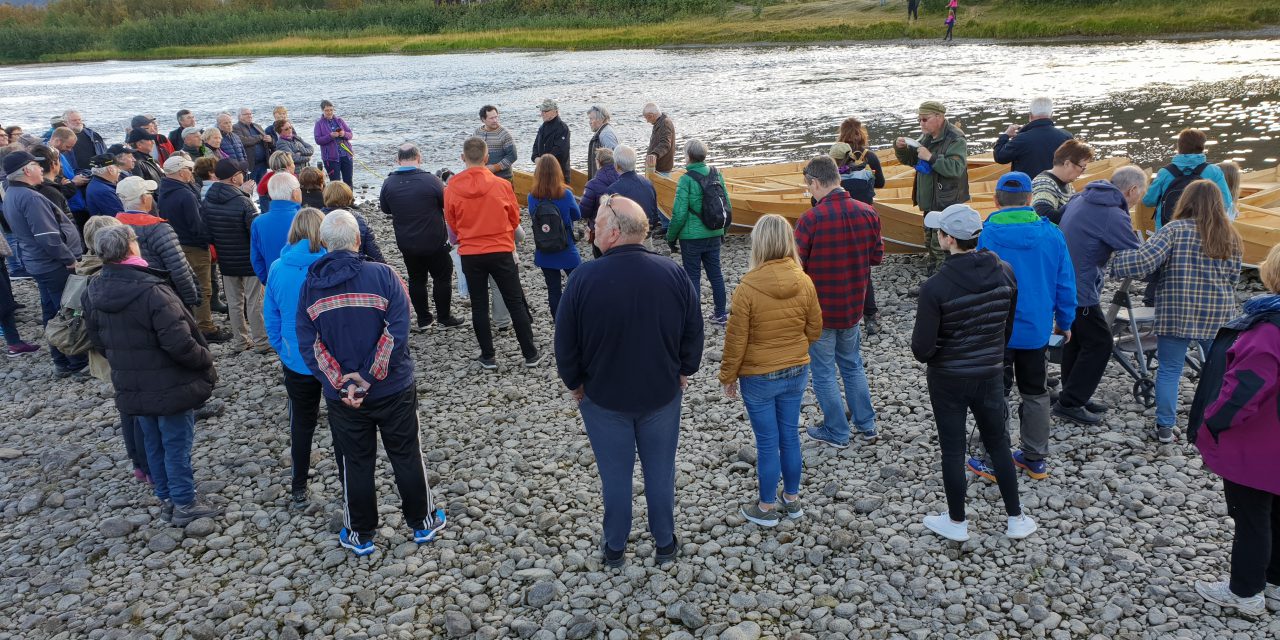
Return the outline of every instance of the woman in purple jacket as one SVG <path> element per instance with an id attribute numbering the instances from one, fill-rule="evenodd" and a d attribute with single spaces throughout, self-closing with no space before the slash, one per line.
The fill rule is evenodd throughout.
<path id="1" fill-rule="evenodd" d="M 353 137 L 353 133 L 343 119 L 336 116 L 333 103 L 322 99 L 321 106 L 324 115 L 316 121 L 314 128 L 314 138 L 321 149 L 322 159 L 330 181 L 340 180 L 353 187 L 353 152 L 350 141 Z"/>
<path id="2" fill-rule="evenodd" d="M 1244 315 L 1230 322 L 1219 332 L 1209 356 L 1192 409 L 1190 435 L 1203 457 L 1205 466 L 1222 477 L 1228 513 L 1235 521 L 1229 582 L 1196 582 L 1195 589 L 1208 601 L 1255 617 L 1266 613 L 1266 598 L 1280 600 L 1280 475 L 1275 472 L 1280 455 L 1280 244 L 1272 249 L 1258 272 L 1270 293 L 1256 297 L 1244 304 Z"/>

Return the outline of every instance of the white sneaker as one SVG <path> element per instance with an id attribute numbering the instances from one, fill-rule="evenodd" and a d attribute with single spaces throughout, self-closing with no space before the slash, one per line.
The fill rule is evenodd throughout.
<path id="1" fill-rule="evenodd" d="M 1029 516 L 1023 514 L 1018 516 L 1008 518 L 1008 524 L 1006 532 L 1006 536 L 1011 539 L 1022 539 L 1028 537 L 1038 529 L 1036 522 Z"/>
<path id="2" fill-rule="evenodd" d="M 1243 598 L 1236 595 L 1231 591 L 1227 582 L 1212 582 L 1196 581 L 1195 586 L 1196 591 L 1208 601 L 1225 608 L 1235 608 L 1242 614 L 1253 616 L 1263 616 L 1266 612 L 1266 606 L 1264 597 L 1261 593 L 1251 597 Z"/>
<path id="3" fill-rule="evenodd" d="M 1264 594 L 1265 598 L 1269 598 L 1275 600 L 1280 600 L 1280 585 L 1267 584 L 1264 589 Z"/>
<path id="4" fill-rule="evenodd" d="M 929 529 L 937 534 L 954 541 L 961 542 L 968 541 L 970 537 L 967 529 L 967 521 L 957 523 L 951 520 L 948 514 L 940 514 L 938 515 L 931 515 L 923 517 L 923 524 Z"/>

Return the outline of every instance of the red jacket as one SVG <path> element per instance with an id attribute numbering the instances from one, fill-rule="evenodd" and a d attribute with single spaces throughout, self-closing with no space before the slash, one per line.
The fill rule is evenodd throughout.
<path id="1" fill-rule="evenodd" d="M 473 255 L 509 252 L 515 251 L 515 231 L 520 223 L 520 211 L 511 183 L 495 176 L 486 168 L 482 166 L 469 168 L 453 176 L 446 185 L 444 197 L 446 222 L 458 237 L 458 250 L 460 255 Z"/>
<path id="2" fill-rule="evenodd" d="M 814 283 L 822 310 L 823 329 L 850 329 L 858 325 L 863 316 L 863 305 L 870 276 L 870 267 L 881 263 L 884 256 L 879 216 L 871 206 L 853 199 L 844 189 L 837 188 L 819 201 L 815 207 L 802 215 L 796 225 L 795 235 L 801 264 Z"/>

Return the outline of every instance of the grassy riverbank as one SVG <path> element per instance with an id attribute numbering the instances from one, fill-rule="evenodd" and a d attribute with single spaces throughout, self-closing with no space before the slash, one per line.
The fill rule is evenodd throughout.
<path id="1" fill-rule="evenodd" d="M 363 5 L 350 9 L 281 8 L 281 3 L 239 11 L 233 3 L 219 19 L 204 11 L 141 21 L 128 18 L 109 27 L 6 23 L 0 15 L 0 36 L 12 42 L 38 38 L 39 47 L 12 46 L 0 55 L 9 62 L 316 54 L 429 53 L 499 49 L 580 50 L 739 43 L 787 43 L 938 38 L 942 32 L 943 0 L 925 0 L 921 21 L 906 23 L 905 0 L 890 0 L 882 7 L 879 0 L 764 0 L 760 3 L 732 3 L 722 0 L 653 0 L 642 4 L 615 0 L 542 0 L 531 2 L 499 0 L 469 7 L 437 7 L 429 0 L 416 2 Z M 1258 29 L 1280 24 L 1280 7 L 1261 5 L 1254 0 L 1052 0 L 964 0 L 955 33 L 961 38 L 1028 40 L 1056 37 L 1132 37 Z M 58 0 L 67 3 L 90 0 Z"/>

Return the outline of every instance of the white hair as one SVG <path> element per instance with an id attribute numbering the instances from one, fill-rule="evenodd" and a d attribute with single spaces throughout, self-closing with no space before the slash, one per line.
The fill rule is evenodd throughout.
<path id="1" fill-rule="evenodd" d="M 1034 117 L 1049 117 L 1052 115 L 1053 105 L 1051 98 L 1041 96 L 1032 99 L 1030 103 L 1030 114 Z"/>
<path id="2" fill-rule="evenodd" d="M 234 122 L 235 118 L 229 113 L 225 112 L 220 112 L 216 118 L 216 122 L 221 123 L 224 117 L 229 121 Z"/>
<path id="3" fill-rule="evenodd" d="M 693 162 L 700 162 L 705 161 L 707 154 L 707 146 L 699 139 L 695 138 L 690 140 L 686 143 L 685 152 L 686 158 Z"/>
<path id="4" fill-rule="evenodd" d="M 657 115 L 661 114 L 661 111 L 657 104 L 652 102 L 648 102 L 650 103 L 645 104 L 642 111 L 643 114 L 652 114 Z"/>
<path id="5" fill-rule="evenodd" d="M 64 121 L 70 118 L 71 114 L 79 114 L 78 110 L 73 109 L 69 109 L 63 112 L 63 117 Z"/>
<path id="6" fill-rule="evenodd" d="M 145 192 L 143 193 L 129 198 L 121 197 L 121 201 L 125 209 L 130 210 L 138 210 L 144 197 L 150 193 Z"/>
<path id="7" fill-rule="evenodd" d="M 614 162 L 617 169 L 621 174 L 630 171 L 634 171 L 636 167 L 636 153 L 634 149 L 627 145 L 619 145 L 614 150 Z"/>
<path id="8" fill-rule="evenodd" d="M 353 251 L 357 249 L 360 232 L 358 224 L 354 216 L 345 209 L 336 209 L 325 215 L 320 227 L 319 234 L 321 243 L 331 252 L 338 251 Z"/>
<path id="9" fill-rule="evenodd" d="M 1146 172 L 1136 165 L 1125 165 L 1115 170 L 1109 181 L 1123 193 L 1136 186 L 1147 187 L 1148 179 Z"/>
<path id="10" fill-rule="evenodd" d="M 594 105 L 589 108 L 588 113 L 589 117 L 600 121 L 603 123 L 607 123 L 611 120 L 611 115 L 609 111 L 606 107 L 599 105 Z"/>
<path id="11" fill-rule="evenodd" d="M 268 195 L 273 200 L 291 200 L 293 192 L 300 188 L 299 182 L 295 176 L 288 173 L 279 172 L 273 174 L 268 183 Z"/>
<path id="12" fill-rule="evenodd" d="M 244 115 L 246 113 L 252 113 L 252 109 L 248 107 L 241 107 L 238 111 L 239 116 L 240 115 Z"/>
<path id="13" fill-rule="evenodd" d="M 92 176 L 99 177 L 104 177 L 110 172 L 114 165 L 110 165 L 105 167 L 91 168 L 90 171 Z"/>

